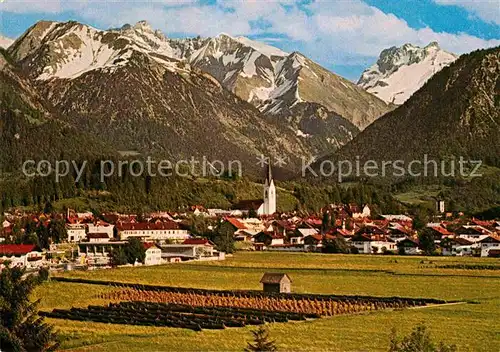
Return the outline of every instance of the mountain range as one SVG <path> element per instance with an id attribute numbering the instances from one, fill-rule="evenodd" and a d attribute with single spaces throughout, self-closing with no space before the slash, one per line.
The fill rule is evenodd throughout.
<path id="1" fill-rule="evenodd" d="M 458 91 L 449 87 L 463 86 L 467 76 L 456 73 L 460 80 L 442 79 L 446 73 L 455 72 L 457 57 L 442 50 L 436 42 L 421 48 L 409 44 L 384 50 L 375 65 L 363 73 L 358 85 L 332 73 L 298 52 L 288 53 L 274 47 L 245 38 L 222 34 L 213 38 L 170 39 L 144 22 L 103 31 L 72 21 L 63 23 L 42 21 L 32 26 L 8 48 L 2 66 L 9 79 L 1 81 L 5 92 L 14 84 L 24 89 L 12 89 L 14 96 L 29 97 L 30 111 L 37 111 L 37 116 L 50 116 L 39 121 L 31 116 L 27 119 L 40 125 L 49 121 L 99 141 L 101 149 L 117 152 L 130 152 L 163 156 L 174 159 L 205 156 L 224 161 L 237 159 L 254 169 L 257 156 L 283 157 L 290 161 L 289 169 L 296 169 L 300 159 L 322 156 L 339 149 L 345 154 L 397 156 L 446 148 L 457 151 L 484 149 L 496 125 L 488 124 L 489 118 L 496 123 L 492 115 L 481 119 L 481 133 L 477 127 L 478 111 L 490 108 L 480 105 L 481 109 L 472 104 L 475 94 L 486 91 L 479 80 L 476 87 L 470 81 L 467 92 L 458 97 Z M 470 56 L 466 56 L 468 75 L 482 75 L 486 73 L 471 68 Z M 374 94 L 393 103 L 407 103 L 393 111 L 395 106 L 378 98 Z M 458 139 L 445 138 L 443 133 L 455 132 Z M 470 140 L 466 146 L 456 140 Z M 496 94 L 488 97 L 496 102 Z M 25 101 L 14 97 L 10 101 Z M 14 107 L 12 111 L 25 110 Z"/>
<path id="2" fill-rule="evenodd" d="M 262 169 L 258 161 L 262 155 L 287 161 L 277 172 L 289 177 L 299 170 L 304 159 L 317 158 L 316 169 L 321 161 L 340 158 L 364 161 L 414 160 L 426 155 L 430 158 L 450 160 L 459 156 L 481 160 L 498 174 L 500 144 L 498 140 L 500 117 L 499 48 L 478 51 L 457 57 L 442 50 L 435 42 L 422 49 L 409 44 L 384 50 L 376 64 L 364 72 L 357 85 L 332 73 L 298 52 L 287 53 L 274 47 L 245 38 L 222 34 L 213 38 L 172 39 L 153 29 L 145 21 L 104 31 L 73 21 L 63 23 L 42 21 L 35 24 L 5 49 L 0 49 L 0 152 L 1 180 L 16 180 L 5 187 L 2 197 L 17 205 L 22 198 L 27 205 L 34 186 L 41 198 L 58 191 L 71 197 L 75 194 L 74 182 L 68 180 L 63 191 L 47 182 L 24 185 L 21 191 L 15 191 L 20 179 L 19 175 L 8 178 L 28 159 L 59 159 L 94 160 L 132 155 L 150 156 L 172 160 L 206 158 L 224 162 L 239 160 L 246 174 L 259 175 Z M 458 203 L 471 194 L 478 199 L 474 208 L 496 203 L 498 191 L 489 191 L 492 185 L 498 184 L 497 179 L 485 178 L 469 189 L 449 196 Z M 114 185 L 116 190 L 126 186 L 132 199 L 140 182 L 132 186 L 123 179 Z M 84 187 L 101 187 L 93 174 L 87 174 Z M 484 197 L 479 197 L 477 189 L 487 189 Z"/>
<path id="3" fill-rule="evenodd" d="M 237 159 L 255 168 L 255 158 L 262 154 L 272 157 L 282 156 L 291 161 L 290 165 L 298 165 L 299 160 L 336 149 L 347 143 L 365 127 L 393 107 L 349 81 L 334 74 L 297 52 L 288 54 L 276 48 L 244 38 L 222 34 L 214 38 L 170 39 L 144 22 L 104 31 L 79 23 L 40 21 L 31 27 L 11 45 L 4 54 L 12 72 L 11 78 L 20 82 L 38 95 L 39 106 L 51 112 L 53 120 L 97 138 L 111 150 L 156 154 L 175 159 L 205 156 L 223 161 Z"/>

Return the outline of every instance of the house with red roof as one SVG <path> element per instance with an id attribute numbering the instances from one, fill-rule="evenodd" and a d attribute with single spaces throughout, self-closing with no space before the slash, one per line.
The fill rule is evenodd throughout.
<path id="1" fill-rule="evenodd" d="M 399 223 L 392 223 L 388 226 L 387 231 L 389 232 L 389 236 L 394 240 L 397 240 L 402 239 L 408 236 L 411 236 L 413 233 L 412 229 L 403 225 Z"/>
<path id="2" fill-rule="evenodd" d="M 310 251 L 308 252 L 319 251 L 323 246 L 323 240 L 332 240 L 336 238 L 336 236 L 326 233 L 328 234 L 321 235 L 320 233 L 316 233 L 314 234 L 308 235 L 304 237 L 303 241 L 304 247 L 304 251 Z"/>
<path id="3" fill-rule="evenodd" d="M 440 246 L 442 250 L 442 254 L 445 256 L 472 256 L 473 247 L 474 243 L 466 239 L 459 237 L 446 237 L 441 241 Z"/>
<path id="4" fill-rule="evenodd" d="M 420 248 L 420 245 L 418 241 L 409 237 L 406 238 L 397 242 L 398 252 L 402 252 L 407 255 L 414 255 L 419 254 L 422 252 Z"/>
<path id="5" fill-rule="evenodd" d="M 73 223 L 72 222 L 65 225 L 68 238 L 68 242 L 74 243 L 79 242 L 85 240 L 86 236 L 86 224 L 81 223 L 77 222 Z"/>
<path id="6" fill-rule="evenodd" d="M 41 266 L 43 262 L 43 258 L 42 253 L 36 245 L 28 244 L 0 244 L 0 263 L 10 262 L 10 267 L 17 266 L 29 268 L 36 268 Z"/>
<path id="7" fill-rule="evenodd" d="M 356 248 L 358 249 L 359 253 L 363 254 L 382 253 L 386 251 L 397 251 L 397 243 L 386 234 L 373 234 L 365 233 L 361 231 L 350 239 L 350 243 Z"/>
<path id="8" fill-rule="evenodd" d="M 481 220 L 474 218 L 471 219 L 472 224 L 476 225 L 481 226 L 489 230 L 494 230 L 495 228 L 496 221 L 495 220 L 491 220 L 487 221 Z"/>
<path id="9" fill-rule="evenodd" d="M 252 222 L 247 219 L 248 223 L 244 223 L 242 219 L 240 219 L 233 217 L 226 217 L 223 221 L 221 228 L 222 231 L 231 231 L 233 234 L 235 240 L 238 241 L 250 242 L 253 240 L 253 236 L 260 231 L 262 227 L 262 222 L 258 219 L 254 219 L 261 225 L 257 227 L 255 223 Z"/>
<path id="10" fill-rule="evenodd" d="M 261 231 L 254 236 L 254 244 L 255 248 L 259 249 L 263 249 L 267 247 L 279 245 L 284 245 L 285 243 L 285 237 L 283 234 L 265 231 Z"/>
<path id="11" fill-rule="evenodd" d="M 486 238 L 493 233 L 493 232 L 479 225 L 462 225 L 457 231 L 456 229 L 456 234 L 460 237 L 476 243 Z"/>
<path id="12" fill-rule="evenodd" d="M 500 236 L 492 234 L 484 238 L 477 242 L 480 247 L 481 251 L 481 257 L 488 257 L 491 250 L 500 250 Z"/>
<path id="13" fill-rule="evenodd" d="M 182 244 L 193 245 L 197 245 L 212 246 L 212 247 L 216 245 L 211 241 L 205 238 L 190 238 L 192 239 L 187 239 L 182 242 Z"/>
<path id="14" fill-rule="evenodd" d="M 102 233 L 106 234 L 109 239 L 110 239 L 114 237 L 114 228 L 115 226 L 106 222 L 102 221 L 95 221 L 97 222 L 87 224 L 87 227 L 88 233 Z"/>
<path id="15" fill-rule="evenodd" d="M 455 237 L 455 233 L 448 231 L 445 227 L 441 226 L 436 226 L 432 225 L 434 226 L 429 226 L 427 227 L 431 232 L 433 236 L 436 243 L 439 243 L 444 239 L 448 237 Z"/>
<path id="16" fill-rule="evenodd" d="M 131 237 L 139 238 L 146 241 L 168 241 L 181 242 L 191 237 L 189 233 L 186 229 L 181 228 L 179 224 L 173 221 L 162 221 L 158 220 L 155 222 L 120 222 L 116 224 L 118 233 L 121 240 L 126 240 Z"/>
<path id="17" fill-rule="evenodd" d="M 234 227 L 235 232 L 237 232 L 239 230 L 245 230 L 247 229 L 246 225 L 242 223 L 239 219 L 232 217 L 228 217 L 224 220 L 228 222 Z"/>

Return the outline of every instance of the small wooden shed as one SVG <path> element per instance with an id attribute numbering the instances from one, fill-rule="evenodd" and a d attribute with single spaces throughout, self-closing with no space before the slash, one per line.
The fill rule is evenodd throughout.
<path id="1" fill-rule="evenodd" d="M 263 291 L 273 293 L 291 293 L 291 285 L 292 281 L 288 275 L 283 273 L 265 273 L 259 282 L 263 284 Z"/>

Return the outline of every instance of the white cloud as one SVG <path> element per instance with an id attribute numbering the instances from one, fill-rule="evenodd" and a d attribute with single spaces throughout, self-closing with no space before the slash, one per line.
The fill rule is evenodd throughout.
<path id="1" fill-rule="evenodd" d="M 332 14 L 321 12 L 313 16 L 319 30 L 321 41 L 325 43 L 330 43 L 339 50 L 346 52 L 355 53 L 366 56 L 372 56 L 376 55 L 385 48 L 392 46 L 399 46 L 405 43 L 411 43 L 417 45 L 426 45 L 433 41 L 437 41 L 444 49 L 459 54 L 471 51 L 475 49 L 500 45 L 500 40 L 486 40 L 463 33 L 455 34 L 434 32 L 431 28 L 416 29 L 412 28 L 403 20 L 392 14 L 387 14 L 371 6 L 371 12 L 365 12 L 360 15 L 354 15 L 342 17 Z"/>
<path id="2" fill-rule="evenodd" d="M 488 22 L 500 24 L 500 2 L 497 0 L 434 0 L 437 4 L 442 5 L 449 5 L 459 6 L 464 8 L 471 12 L 478 17 Z"/>
<path id="3" fill-rule="evenodd" d="M 101 6 L 106 7 L 110 5 L 115 5 L 118 7 L 126 6 L 124 7 L 145 7 L 149 5 L 160 5 L 168 7 L 175 7 L 189 5 L 194 5 L 198 4 L 199 0 L 150 0 L 146 1 L 138 0 L 120 0 L 122 1 L 112 0 L 108 1 L 104 0 L 3 0 L 0 4 L 0 10 L 2 11 L 18 13 L 60 13 L 66 11 L 78 11 L 89 7 L 90 6 Z"/>

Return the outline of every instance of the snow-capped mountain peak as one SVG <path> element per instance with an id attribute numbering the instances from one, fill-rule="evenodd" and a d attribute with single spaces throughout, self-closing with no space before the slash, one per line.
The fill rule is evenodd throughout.
<path id="1" fill-rule="evenodd" d="M 147 21 L 143 20 L 141 20 L 134 25 L 134 29 L 140 31 L 154 33 L 155 31 Z"/>
<path id="2" fill-rule="evenodd" d="M 457 59 L 456 55 L 447 52 L 440 48 L 438 42 L 432 42 L 423 48 L 407 43 L 400 47 L 392 47 L 382 51 L 379 58 L 375 64 L 368 69 L 364 71 L 357 84 L 388 103 L 400 104 L 404 103 L 412 94 L 423 86 L 427 80 L 444 67 L 447 66 Z"/>

